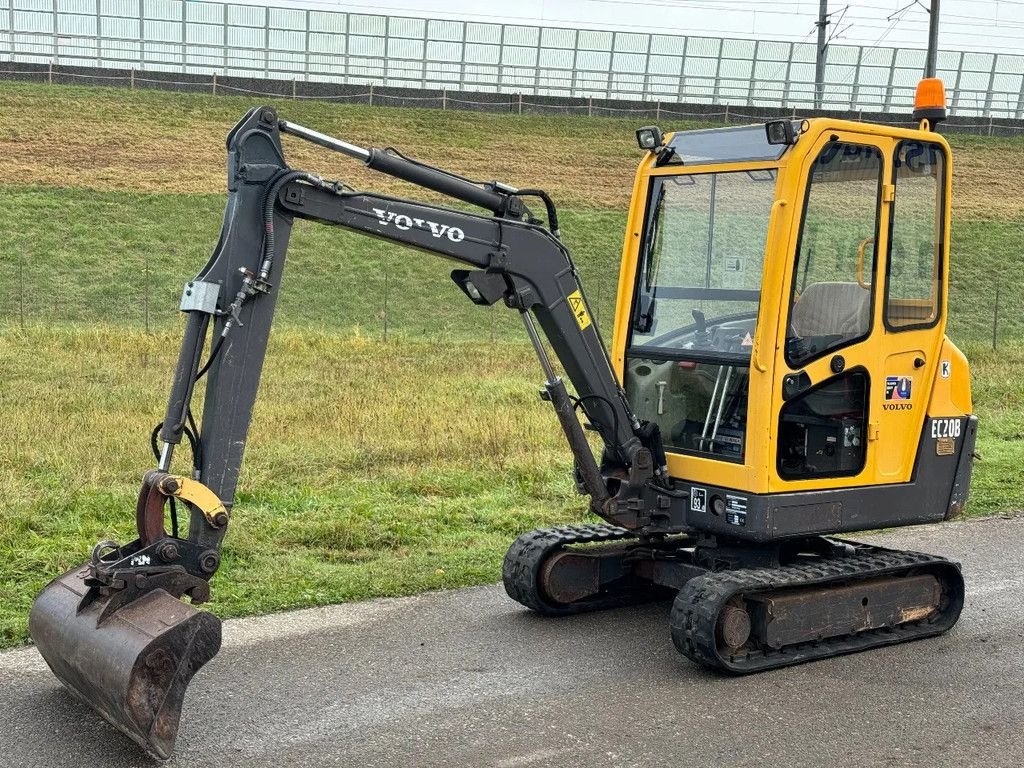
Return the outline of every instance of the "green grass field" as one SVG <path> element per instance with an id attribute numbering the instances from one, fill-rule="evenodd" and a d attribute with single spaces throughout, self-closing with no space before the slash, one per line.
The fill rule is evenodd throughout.
<path id="1" fill-rule="evenodd" d="M 571 488 L 568 453 L 548 406 L 535 397 L 541 375 L 512 312 L 474 307 L 450 284 L 448 263 L 357 236 L 300 222 L 293 236 L 279 312 L 222 569 L 213 583 L 215 612 L 236 615 L 498 580 L 502 552 L 516 534 L 536 526 L 581 519 L 582 504 Z M 24 642 L 31 596 L 53 575 L 83 560 L 99 538 L 131 539 L 134 502 L 142 472 L 150 466 L 148 432 L 161 417 L 182 323 L 175 310 L 181 285 L 204 263 L 217 237 L 223 203 L 225 132 L 252 103 L 245 99 L 0 83 L 0 226 L 0 636 L 0 646 Z M 637 156 L 630 120 L 510 116 L 283 102 L 275 104 L 284 116 L 361 143 L 398 146 L 414 156 L 474 176 L 548 188 L 561 205 L 564 231 L 606 332 L 610 327 L 626 203 Z M 1017 275 L 1024 264 L 1024 187 L 1019 170 L 1024 141 L 957 137 L 950 334 L 972 359 L 976 409 L 983 422 L 971 514 L 991 514 L 1024 508 L 1019 469 L 1024 463 L 1023 292 Z M 358 166 L 305 148 L 291 156 L 295 164 L 381 191 L 409 193 L 398 183 L 377 184 Z M 991 350 L 996 290 L 999 294 L 998 350 Z"/>

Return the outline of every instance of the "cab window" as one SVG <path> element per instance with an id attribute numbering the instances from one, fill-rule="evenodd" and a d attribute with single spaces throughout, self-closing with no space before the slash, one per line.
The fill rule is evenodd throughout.
<path id="1" fill-rule="evenodd" d="M 889 255 L 886 276 L 885 322 L 889 330 L 906 330 L 933 326 L 939 319 L 943 243 L 945 156 L 941 147 L 933 143 L 916 141 L 901 141 L 896 150 L 893 175 L 896 192 L 891 215 Z"/>
<path id="2" fill-rule="evenodd" d="M 826 145 L 812 166 L 795 263 L 786 340 L 786 361 L 795 369 L 816 358 L 867 337 L 871 327 L 872 281 L 875 270 L 875 248 L 882 177 L 882 155 L 877 147 L 834 141 Z"/>
<path id="3" fill-rule="evenodd" d="M 768 169 L 660 176 L 652 179 L 644 235 L 641 247 L 626 363 L 625 389 L 638 418 L 659 423 L 668 451 L 742 463 L 745 455 L 750 356 L 756 327 L 769 218 L 775 194 L 776 169 Z"/>

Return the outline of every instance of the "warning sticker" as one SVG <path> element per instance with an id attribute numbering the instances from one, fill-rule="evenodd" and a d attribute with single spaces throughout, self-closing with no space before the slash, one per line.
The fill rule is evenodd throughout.
<path id="1" fill-rule="evenodd" d="M 591 319 L 581 292 L 578 288 L 567 297 L 568 302 L 571 309 L 581 330 L 584 330 L 591 325 Z"/>

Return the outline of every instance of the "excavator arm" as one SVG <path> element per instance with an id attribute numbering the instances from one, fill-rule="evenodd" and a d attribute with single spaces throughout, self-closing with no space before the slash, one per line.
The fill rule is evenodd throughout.
<path id="1" fill-rule="evenodd" d="M 364 149 L 279 119 L 271 108 L 253 108 L 228 135 L 228 198 L 220 239 L 208 263 L 184 288 L 181 305 L 187 320 L 164 421 L 152 435 L 159 466 L 145 475 L 136 512 L 139 538 L 127 545 L 101 541 L 89 562 L 56 579 L 37 597 L 30 619 L 31 635 L 56 676 L 155 756 L 167 757 L 173 747 L 184 691 L 193 674 L 220 649 L 220 622 L 178 600 L 186 595 L 197 603 L 209 599 L 208 581 L 220 565 L 220 546 L 227 531 L 294 218 L 302 218 L 348 229 L 459 262 L 452 278 L 470 300 L 484 306 L 501 302 L 520 314 L 546 376 L 541 396 L 552 403 L 574 456 L 578 488 L 590 497 L 593 512 L 626 529 L 639 527 L 651 489 L 663 481 L 664 454 L 656 427 L 637 421 L 613 372 L 571 256 L 557 237 L 557 214 L 549 197 L 539 190 L 519 190 L 494 182 L 482 185 L 407 158 L 392 150 Z M 484 214 L 358 191 L 286 165 L 280 134 L 287 133 L 361 160 L 370 168 L 489 211 Z M 600 465 L 593 455 L 577 413 L 580 408 L 605 445 Z M 173 454 L 187 440 L 193 465 L 189 476 L 172 474 Z M 534 218 L 522 200 L 529 195 L 539 197 L 547 207 L 549 230 Z M 544 333 L 576 394 L 571 396 L 549 357 L 536 326 Z M 203 416 L 198 422 L 190 406 L 195 389 L 206 377 Z M 176 503 L 189 510 L 188 531 L 178 531 Z M 171 532 L 166 531 L 167 508 L 171 508 Z"/>

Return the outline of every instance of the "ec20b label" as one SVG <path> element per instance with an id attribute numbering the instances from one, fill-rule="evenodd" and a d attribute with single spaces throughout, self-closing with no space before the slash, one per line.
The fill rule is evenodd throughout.
<path id="1" fill-rule="evenodd" d="M 932 420 L 931 427 L 931 436 L 934 439 L 947 438 L 957 438 L 961 436 L 962 423 L 959 418 L 940 418 Z"/>

